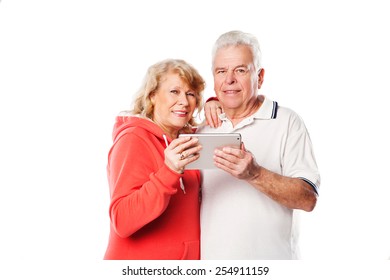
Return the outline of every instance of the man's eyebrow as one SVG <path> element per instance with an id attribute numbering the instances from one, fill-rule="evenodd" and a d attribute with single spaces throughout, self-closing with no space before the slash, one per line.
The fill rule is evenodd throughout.
<path id="1" fill-rule="evenodd" d="M 244 64 L 240 64 L 242 65 L 239 65 L 235 67 L 234 68 L 234 69 L 244 67 L 245 68 L 249 68 L 249 65 Z"/>
<path id="2" fill-rule="evenodd" d="M 249 66 L 245 64 L 242 64 L 232 67 L 232 69 L 241 68 L 241 67 L 248 68 L 249 68 Z M 226 67 L 223 66 L 219 67 L 215 67 L 214 70 L 228 69 L 231 67 Z"/>

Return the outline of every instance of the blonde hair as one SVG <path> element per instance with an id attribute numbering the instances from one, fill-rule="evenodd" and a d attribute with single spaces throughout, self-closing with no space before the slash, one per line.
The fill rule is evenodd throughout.
<path id="1" fill-rule="evenodd" d="M 133 109 L 130 113 L 139 115 L 147 118 L 152 119 L 153 115 L 154 107 L 151 101 L 151 97 L 155 91 L 157 91 L 164 76 L 168 73 L 174 73 L 179 75 L 195 93 L 196 101 L 196 108 L 197 114 L 201 111 L 203 102 L 202 97 L 202 93 L 205 87 L 205 81 L 195 68 L 184 60 L 178 59 L 166 59 L 155 64 L 149 67 L 142 84 L 136 95 Z M 188 124 L 195 127 L 197 124 L 193 115 Z"/>

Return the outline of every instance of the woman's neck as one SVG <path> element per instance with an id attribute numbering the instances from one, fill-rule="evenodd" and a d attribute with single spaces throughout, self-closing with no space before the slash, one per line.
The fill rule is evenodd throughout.
<path id="1" fill-rule="evenodd" d="M 150 118 L 148 118 L 150 121 L 154 123 L 162 129 L 163 133 L 171 139 L 172 139 L 172 140 L 177 138 L 179 133 L 179 131 L 171 129 L 167 129 L 169 128 L 162 126 L 164 125 L 161 125 L 152 119 Z"/>

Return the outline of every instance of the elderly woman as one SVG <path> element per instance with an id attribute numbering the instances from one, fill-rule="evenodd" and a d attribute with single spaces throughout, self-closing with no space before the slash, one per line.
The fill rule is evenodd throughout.
<path id="1" fill-rule="evenodd" d="M 177 138 L 181 132 L 192 132 L 192 126 L 196 125 L 194 118 L 195 111 L 200 111 L 202 104 L 202 93 L 206 84 L 195 68 L 183 60 L 168 59 L 152 65 L 148 70 L 142 86 L 138 93 L 131 115 L 118 116 L 114 127 L 112 148 L 109 152 L 107 170 L 111 197 L 109 210 L 110 220 L 110 236 L 104 259 L 151 259 L 199 259 L 200 255 L 199 197 L 200 173 L 196 170 L 183 170 L 188 163 L 197 160 L 198 156 L 187 157 L 186 154 L 197 154 L 201 147 L 196 144 L 197 138 Z"/>

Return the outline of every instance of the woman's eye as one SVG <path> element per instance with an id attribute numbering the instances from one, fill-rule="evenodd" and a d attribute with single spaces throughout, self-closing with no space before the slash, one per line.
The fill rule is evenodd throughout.
<path id="1" fill-rule="evenodd" d="M 191 96 L 195 97 L 195 93 L 191 92 L 186 93 L 187 96 Z"/>
<path id="2" fill-rule="evenodd" d="M 171 90 L 170 92 L 174 94 L 178 94 L 178 91 L 176 90 Z"/>

